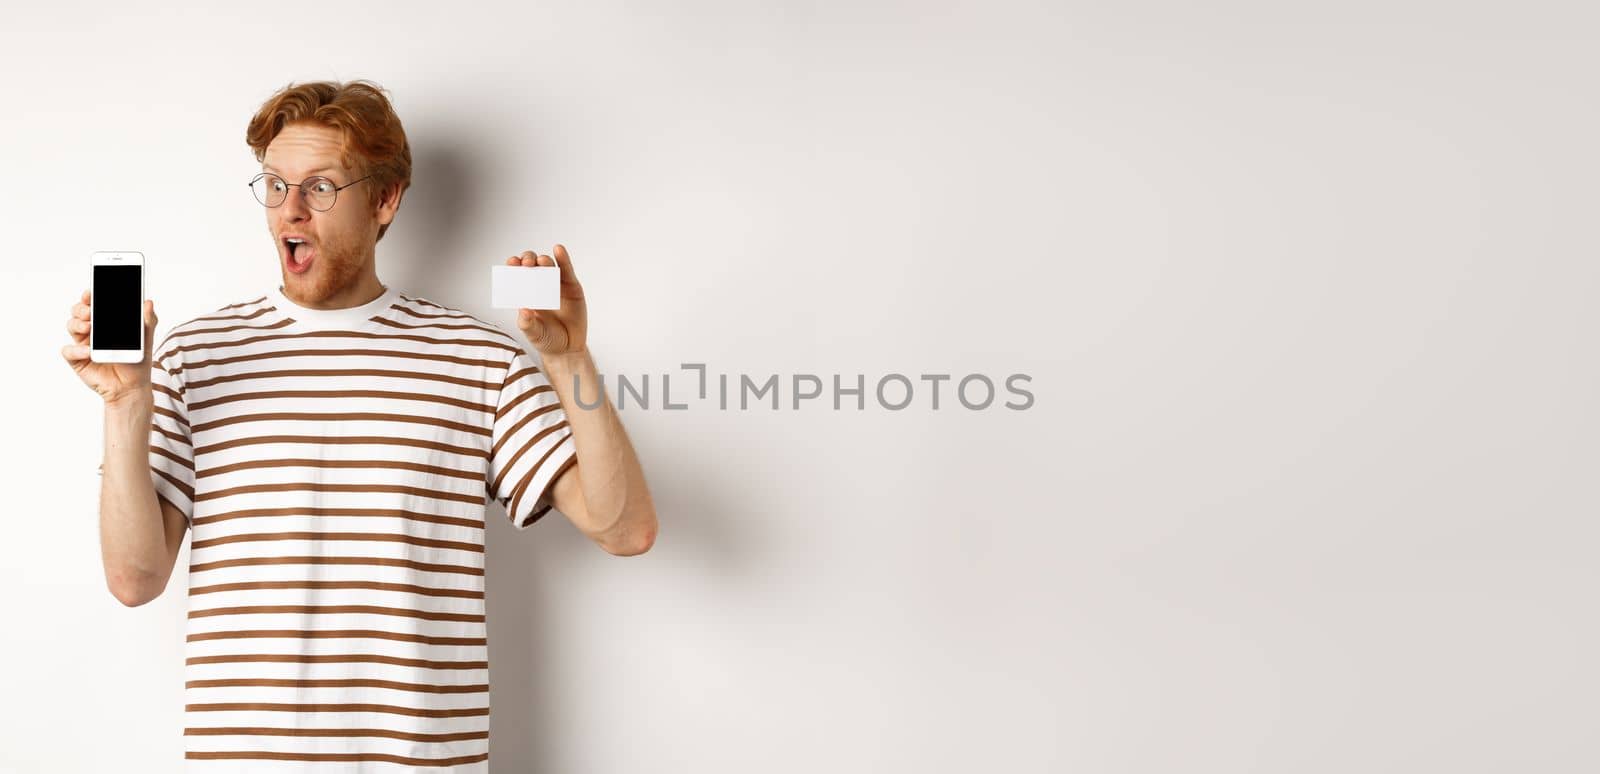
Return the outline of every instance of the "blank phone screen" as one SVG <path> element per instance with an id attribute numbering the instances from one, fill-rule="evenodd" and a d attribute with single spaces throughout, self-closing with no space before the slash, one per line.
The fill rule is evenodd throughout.
<path id="1" fill-rule="evenodd" d="M 141 265 L 95 265 L 93 271 L 91 348 L 102 350 L 129 350 L 142 351 Z"/>

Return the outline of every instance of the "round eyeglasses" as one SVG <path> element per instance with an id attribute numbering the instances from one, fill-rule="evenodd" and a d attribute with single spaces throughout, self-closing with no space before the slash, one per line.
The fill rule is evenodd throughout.
<path id="1" fill-rule="evenodd" d="M 317 211 L 327 211 L 334 206 L 339 191 L 356 184 L 371 177 L 371 174 L 341 186 L 326 177 L 316 176 L 304 179 L 300 184 L 287 183 L 283 178 L 271 173 L 261 173 L 251 180 L 249 185 L 255 197 L 260 203 L 269 208 L 279 206 L 286 200 L 289 186 L 300 187 L 308 206 Z"/>

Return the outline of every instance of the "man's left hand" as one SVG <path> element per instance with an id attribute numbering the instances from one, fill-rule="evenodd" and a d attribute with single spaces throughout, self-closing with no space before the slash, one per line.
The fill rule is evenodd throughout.
<path id="1" fill-rule="evenodd" d="M 507 259 L 507 265 L 536 266 L 558 266 L 560 270 L 560 310 L 518 309 L 517 325 L 544 359 L 558 358 L 586 351 L 587 311 L 583 291 L 575 275 L 570 257 L 563 244 L 554 244 L 552 255 L 542 255 L 529 250 Z"/>

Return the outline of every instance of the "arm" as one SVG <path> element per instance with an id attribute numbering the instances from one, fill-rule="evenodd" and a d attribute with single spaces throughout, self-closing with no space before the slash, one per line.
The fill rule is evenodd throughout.
<path id="1" fill-rule="evenodd" d="M 144 301 L 145 359 L 139 363 L 97 363 L 90 360 L 91 294 L 86 289 L 72 308 L 66 328 L 73 342 L 62 348 L 63 358 L 84 383 L 103 399 L 105 448 L 101 467 L 100 530 L 102 559 L 108 588 L 118 600 L 129 606 L 141 605 L 157 597 L 166 586 L 188 523 L 177 506 L 158 501 L 151 475 L 150 454 L 154 399 L 150 373 L 154 332 L 157 321 L 152 300 Z"/>
<path id="2" fill-rule="evenodd" d="M 578 528 L 612 554 L 623 555 L 642 553 L 652 547 L 658 526 L 651 497 L 639 461 L 614 408 L 600 383 L 592 357 L 587 351 L 544 357 L 544 367 L 565 411 L 576 448 L 577 463 L 555 481 L 552 488 L 552 506 L 567 516 Z M 582 405 L 575 401 L 574 389 L 581 390 Z"/>
<path id="3" fill-rule="evenodd" d="M 187 528 L 185 517 L 173 504 L 157 499 L 150 472 L 151 403 L 148 396 L 105 405 L 105 446 L 100 498 L 100 535 L 102 559 L 108 588 L 119 601 L 128 606 L 143 605 L 159 596 L 168 583 Z"/>
<path id="4" fill-rule="evenodd" d="M 605 397 L 592 357 L 586 347 L 587 302 L 564 245 L 556 244 L 552 255 L 538 255 L 529 250 L 506 261 L 511 265 L 554 265 L 560 267 L 560 310 L 519 309 L 518 326 L 540 354 L 544 370 L 559 399 L 572 433 L 577 462 L 552 483 L 552 506 L 563 513 L 581 531 L 610 553 L 627 556 L 642 553 L 652 546 L 659 530 L 654 507 L 636 454 L 609 399 Z M 574 393 L 575 381 L 582 396 Z"/>

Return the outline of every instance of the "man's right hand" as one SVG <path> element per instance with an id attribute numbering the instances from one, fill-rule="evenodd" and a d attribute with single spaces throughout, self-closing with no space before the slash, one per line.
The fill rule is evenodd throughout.
<path id="1" fill-rule="evenodd" d="M 153 300 L 145 300 L 142 309 L 145 330 L 144 347 L 144 359 L 138 363 L 98 363 L 90 360 L 91 293 L 85 289 L 78 303 L 74 304 L 67 325 L 67 330 L 74 343 L 62 347 L 62 355 L 84 383 L 101 396 L 107 407 L 128 405 L 135 401 L 152 401 L 152 390 L 150 376 L 152 349 L 157 318 L 154 311 Z"/>

